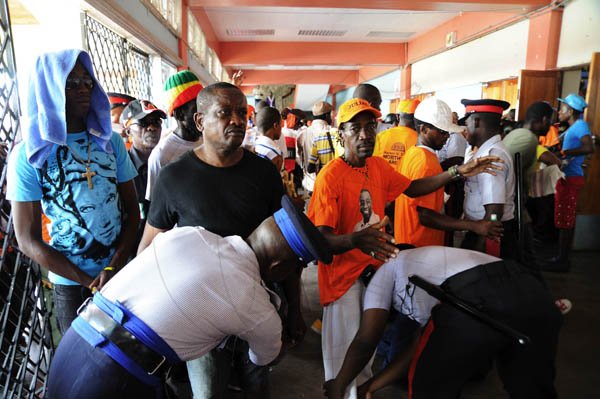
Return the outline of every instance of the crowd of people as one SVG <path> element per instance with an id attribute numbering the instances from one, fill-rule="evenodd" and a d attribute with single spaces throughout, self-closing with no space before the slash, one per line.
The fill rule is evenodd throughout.
<path id="1" fill-rule="evenodd" d="M 584 183 L 582 164 L 593 148 L 589 127 L 581 118 L 586 102 L 576 93 L 559 100 L 558 121 L 550 103 L 531 103 L 521 126 L 502 122 L 510 103 L 492 99 L 462 100 L 466 110 L 462 119 L 437 97 L 402 100 L 395 111 L 382 119 L 380 90 L 369 84 L 359 84 L 351 98 L 336 109 L 326 101 L 317 101 L 309 112 L 287 108 L 280 111 L 263 101 L 250 106 L 244 93 L 234 84 L 219 82 L 206 87 L 187 69 L 170 76 L 165 85 L 166 112 L 147 100 L 104 91 L 96 77 L 88 54 L 78 49 L 40 55 L 31 78 L 23 119 L 23 139 L 10 153 L 6 196 L 12 203 L 14 227 L 20 250 L 49 271 L 56 321 L 62 337 L 50 369 L 47 398 L 121 398 L 144 397 L 221 398 L 234 386 L 248 398 L 270 398 L 269 370 L 304 337 L 307 329 L 301 307 L 302 269 L 317 262 L 322 319 L 316 327 L 321 336 L 326 397 L 332 398 L 363 398 L 405 376 L 410 398 L 458 397 L 465 383 L 490 369 L 493 359 L 510 397 L 554 398 L 554 363 L 562 315 L 570 311 L 571 301 L 553 298 L 539 270 L 568 271 L 578 192 Z M 526 350 L 485 323 L 434 298 L 408 279 L 416 274 L 532 339 Z M 541 260 L 535 244 L 547 243 L 555 226 L 559 252 Z M 374 374 L 373 359 L 376 350 L 385 358 L 383 369 Z M 162 129 L 165 118 L 172 117 L 177 125 L 171 132 Z"/>

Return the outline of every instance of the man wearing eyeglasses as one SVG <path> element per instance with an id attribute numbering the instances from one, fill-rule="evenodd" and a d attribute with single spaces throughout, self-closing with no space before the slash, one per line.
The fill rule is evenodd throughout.
<path id="1" fill-rule="evenodd" d="M 485 172 L 492 173 L 501 167 L 490 164 L 498 161 L 498 157 L 482 157 L 448 171 L 421 179 L 412 181 L 394 170 L 384 158 L 372 157 L 377 131 L 377 120 L 382 114 L 365 99 L 353 98 L 340 106 L 337 119 L 339 130 L 344 143 L 344 155 L 329 162 L 318 174 L 308 212 L 308 216 L 324 235 L 335 254 L 333 262 L 329 265 L 319 263 L 319 278 L 320 300 L 324 308 L 323 314 L 322 345 L 325 374 L 325 380 L 335 378 L 343 362 L 343 356 L 359 328 L 362 308 L 362 298 L 365 287 L 360 277 L 379 267 L 382 263 L 396 257 L 398 250 L 393 237 L 380 230 L 390 221 L 386 216 L 379 222 L 357 231 L 352 231 L 363 218 L 360 196 L 366 189 L 370 193 L 372 213 L 383 216 L 386 202 L 390 202 L 403 193 L 411 197 L 416 197 L 430 193 L 442 187 L 453 179 Z M 371 377 L 370 362 L 349 386 L 348 396 L 356 399 L 356 387 Z"/>
<path id="2" fill-rule="evenodd" d="M 146 190 L 148 178 L 148 160 L 151 153 L 158 143 L 160 139 L 162 131 L 162 120 L 166 118 L 166 113 L 147 100 L 132 100 L 123 110 L 120 117 L 120 121 L 123 127 L 123 131 L 127 136 L 132 138 L 132 145 L 128 153 L 139 175 L 134 179 L 140 211 L 141 218 L 136 243 L 136 247 L 139 242 L 144 228 L 147 213 L 149 209 L 149 201 L 145 199 Z"/>
<path id="3" fill-rule="evenodd" d="M 44 54 L 39 57 L 29 81 L 23 125 L 23 142 L 14 147 L 9 160 L 7 184 L 7 198 L 11 200 L 16 237 L 21 250 L 33 260 L 49 270 L 49 278 L 53 285 L 54 311 L 62 334 L 68 329 L 79 307 L 92 290 L 101 288 L 127 261 L 132 251 L 139 220 L 139 213 L 133 180 L 136 172 L 120 136 L 112 131 L 109 100 L 94 75 L 91 59 L 87 53 L 80 50 L 65 50 Z M 48 229 L 51 237 L 49 245 L 42 240 L 41 211 L 49 217 Z"/>

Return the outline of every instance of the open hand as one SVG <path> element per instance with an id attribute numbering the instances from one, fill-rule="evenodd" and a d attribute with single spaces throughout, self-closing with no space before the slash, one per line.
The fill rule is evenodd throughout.
<path id="1" fill-rule="evenodd" d="M 502 159 L 496 156 L 486 156 L 482 157 L 476 158 L 458 167 L 458 170 L 461 175 L 465 177 L 469 177 L 474 176 L 480 173 L 488 173 L 496 176 L 495 170 L 501 170 L 504 168 L 500 165 L 493 164 L 495 163 L 505 163 Z"/>
<path id="2" fill-rule="evenodd" d="M 232 77 L 232 82 L 234 85 L 239 87 L 243 83 L 244 77 L 244 72 L 241 70 L 239 70 L 233 74 Z"/>

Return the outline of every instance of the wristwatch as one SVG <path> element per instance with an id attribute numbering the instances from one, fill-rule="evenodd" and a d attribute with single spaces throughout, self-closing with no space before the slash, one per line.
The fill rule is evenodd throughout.
<path id="1" fill-rule="evenodd" d="M 463 178 L 463 177 L 460 173 L 457 165 L 453 165 L 447 170 L 452 180 L 458 180 Z"/>

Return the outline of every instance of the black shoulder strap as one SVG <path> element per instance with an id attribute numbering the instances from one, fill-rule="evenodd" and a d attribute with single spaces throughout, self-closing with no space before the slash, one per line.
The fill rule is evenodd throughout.
<path id="1" fill-rule="evenodd" d="M 335 151 L 332 139 L 329 130 L 326 131 L 326 132 L 328 140 L 330 147 L 331 150 L 335 157 Z"/>

